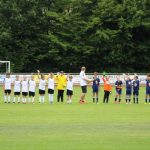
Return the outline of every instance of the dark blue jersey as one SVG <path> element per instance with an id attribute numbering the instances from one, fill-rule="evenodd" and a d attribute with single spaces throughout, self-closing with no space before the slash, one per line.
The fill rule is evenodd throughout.
<path id="1" fill-rule="evenodd" d="M 134 80 L 133 83 L 133 90 L 135 91 L 139 91 L 139 84 L 140 84 L 139 80 Z"/>
<path id="2" fill-rule="evenodd" d="M 93 84 L 92 87 L 93 89 L 97 89 L 98 88 L 100 83 L 100 79 L 98 78 L 97 78 L 93 80 Z"/>
<path id="3" fill-rule="evenodd" d="M 146 80 L 146 89 L 149 90 L 150 90 L 150 80 Z"/>
<path id="4" fill-rule="evenodd" d="M 115 83 L 116 89 L 118 89 L 122 88 L 123 81 L 122 83 L 121 79 L 119 82 L 118 79 Z"/>
<path id="5" fill-rule="evenodd" d="M 126 90 L 132 90 L 132 80 L 130 79 L 128 80 L 126 80 Z"/>

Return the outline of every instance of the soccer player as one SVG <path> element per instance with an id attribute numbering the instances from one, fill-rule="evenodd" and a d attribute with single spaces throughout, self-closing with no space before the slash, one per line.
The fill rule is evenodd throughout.
<path id="1" fill-rule="evenodd" d="M 45 101 L 45 96 L 46 84 L 45 75 L 41 74 L 41 75 L 40 77 L 40 72 L 41 71 L 37 70 L 39 79 L 39 96 L 40 94 L 39 99 L 39 103 L 43 103 L 44 105 Z"/>
<path id="2" fill-rule="evenodd" d="M 94 72 L 93 83 L 92 87 L 93 91 L 93 103 L 99 104 L 98 103 L 98 95 L 99 91 L 100 79 L 98 77 L 98 73 L 96 72 Z"/>
<path id="3" fill-rule="evenodd" d="M 80 78 L 80 85 L 82 90 L 82 94 L 81 94 L 79 102 L 80 104 L 84 104 L 85 102 L 85 96 L 87 92 L 87 84 L 88 82 L 92 82 L 94 80 L 89 80 L 86 76 L 85 71 L 86 73 L 86 69 L 83 65 L 83 67 L 81 67 L 81 70 L 79 78 Z"/>
<path id="4" fill-rule="evenodd" d="M 34 76 L 32 75 L 30 80 L 29 81 L 29 96 L 28 103 L 30 103 L 31 102 L 31 98 L 32 98 L 32 104 L 34 104 L 35 94 L 36 85 L 36 81 L 34 80 Z"/>
<path id="5" fill-rule="evenodd" d="M 140 82 L 138 79 L 138 76 L 136 76 L 138 75 L 134 76 L 133 87 L 133 102 L 134 104 L 138 104 L 139 88 Z"/>
<path id="6" fill-rule="evenodd" d="M 145 104 L 149 103 L 150 105 L 150 74 L 147 75 L 146 84 L 146 93 Z"/>
<path id="7" fill-rule="evenodd" d="M 127 104 L 131 104 L 131 100 L 132 90 L 132 80 L 130 76 L 129 77 L 129 73 L 128 75 L 124 76 L 124 79 L 126 83 L 126 101 L 125 99 L 126 103 Z"/>
<path id="8" fill-rule="evenodd" d="M 73 87 L 73 85 L 74 83 L 72 75 L 69 75 L 69 78 L 67 82 L 67 94 L 66 92 L 67 96 L 67 103 L 70 104 L 72 103 Z"/>
<path id="9" fill-rule="evenodd" d="M 116 92 L 115 103 L 120 103 L 121 102 L 122 90 L 122 83 L 123 85 L 122 79 L 121 81 L 119 76 L 117 76 L 117 81 L 115 82 Z M 119 100 L 118 101 L 118 99 L 119 99 Z"/>
<path id="10" fill-rule="evenodd" d="M 55 80 L 56 78 L 57 86 L 58 93 L 57 97 L 57 101 L 59 104 L 60 100 L 61 98 L 61 103 L 63 103 L 64 99 L 64 92 L 66 85 L 67 81 L 67 77 L 65 75 L 63 71 L 59 71 L 61 72 L 56 76 Z"/>
<path id="11" fill-rule="evenodd" d="M 22 103 L 25 104 L 26 104 L 26 99 L 28 95 L 28 81 L 26 76 L 24 76 L 22 82 L 21 81 L 22 89 Z"/>
<path id="12" fill-rule="evenodd" d="M 102 79 L 104 83 L 104 94 L 103 103 L 108 103 L 109 101 L 109 96 L 111 92 L 112 88 L 112 87 L 109 81 L 109 77 L 104 75 L 103 75 Z"/>
<path id="13" fill-rule="evenodd" d="M 16 101 L 16 96 L 18 100 L 18 101 L 16 102 L 20 103 L 20 99 L 21 85 L 21 81 L 19 80 L 19 76 L 17 75 L 15 80 L 14 81 L 14 94 L 13 103 L 15 103 Z"/>
<path id="14" fill-rule="evenodd" d="M 10 103 L 10 97 L 11 91 L 12 81 L 10 75 L 10 73 L 6 73 L 6 78 L 4 80 L 4 86 L 3 84 L 4 92 L 4 103 L 8 103 L 6 102 Z"/>
<path id="15" fill-rule="evenodd" d="M 51 104 L 53 104 L 54 100 L 53 101 L 54 97 L 53 99 L 54 91 L 55 83 L 54 74 L 52 73 L 50 73 L 48 79 L 48 88 L 49 102 Z"/>

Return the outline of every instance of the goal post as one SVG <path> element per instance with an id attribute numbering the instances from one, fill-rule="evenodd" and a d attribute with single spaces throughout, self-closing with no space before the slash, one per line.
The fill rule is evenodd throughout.
<path id="1" fill-rule="evenodd" d="M 1 61 L 0 59 L 0 64 L 6 64 L 6 72 L 9 72 L 10 74 L 10 61 Z"/>

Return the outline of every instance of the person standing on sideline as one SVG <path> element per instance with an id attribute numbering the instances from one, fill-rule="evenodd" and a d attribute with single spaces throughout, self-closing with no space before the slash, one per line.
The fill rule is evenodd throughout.
<path id="1" fill-rule="evenodd" d="M 131 100 L 132 90 L 132 80 L 130 76 L 129 77 L 129 73 L 127 76 L 124 76 L 124 79 L 126 83 L 126 101 L 125 99 L 126 103 L 127 104 L 131 104 Z"/>
<path id="2" fill-rule="evenodd" d="M 57 86 L 58 93 L 57 97 L 57 101 L 59 104 L 60 100 L 61 99 L 62 104 L 64 100 L 64 92 L 66 85 L 67 81 L 67 77 L 65 75 L 63 71 L 59 71 L 61 72 L 56 76 L 55 80 L 56 78 Z"/>
<path id="3" fill-rule="evenodd" d="M 134 104 L 138 104 L 138 100 L 140 100 L 138 98 L 139 94 L 139 90 L 140 82 L 137 75 L 135 75 L 133 83 L 133 102 Z"/>
<path id="4" fill-rule="evenodd" d="M 85 73 L 86 69 L 84 66 L 80 68 L 82 69 L 81 70 L 79 78 L 80 78 L 80 85 L 82 90 L 82 94 L 81 94 L 79 102 L 80 104 L 84 104 L 85 102 L 85 96 L 87 92 L 87 82 L 91 82 L 94 81 L 87 78 Z"/>
<path id="5" fill-rule="evenodd" d="M 121 101 L 122 91 L 122 87 L 123 83 L 119 76 L 117 76 L 117 81 L 115 83 L 116 91 L 116 95 L 114 103 L 120 103 Z M 118 101 L 118 99 L 119 99 L 119 100 Z"/>
<path id="6" fill-rule="evenodd" d="M 104 94 L 103 103 L 108 103 L 109 101 L 109 96 L 111 92 L 112 88 L 112 87 L 109 81 L 109 77 L 104 75 L 103 75 L 102 79 L 104 83 Z"/>
<path id="7" fill-rule="evenodd" d="M 38 71 L 37 69 L 39 81 L 39 102 L 40 104 L 44 104 L 45 102 L 45 96 L 46 84 L 45 75 L 40 73 L 39 69 Z"/>
<path id="8" fill-rule="evenodd" d="M 13 103 L 17 102 L 16 101 L 16 96 L 18 99 L 18 103 L 20 103 L 20 99 L 21 85 L 21 81 L 19 79 L 19 75 L 17 75 L 15 80 L 14 81 L 14 94 Z"/>
<path id="9" fill-rule="evenodd" d="M 96 104 L 94 103 L 98 104 L 98 95 L 99 91 L 100 79 L 98 77 L 98 73 L 96 72 L 94 72 L 93 83 L 92 87 L 93 91 L 93 103 Z"/>
<path id="10" fill-rule="evenodd" d="M 67 103 L 70 104 L 72 103 L 73 90 L 73 86 L 74 82 L 73 77 L 72 75 L 69 75 L 67 83 L 67 93 L 66 91 L 67 98 Z"/>
<path id="11" fill-rule="evenodd" d="M 147 75 L 146 84 L 146 91 L 145 104 L 149 103 L 150 105 L 150 74 Z"/>
<path id="12" fill-rule="evenodd" d="M 11 91 L 12 81 L 10 75 L 10 73 L 6 73 L 6 78 L 4 79 L 4 83 L 3 87 L 4 91 L 4 103 L 8 103 L 6 102 L 10 103 L 10 97 Z"/>
<path id="13" fill-rule="evenodd" d="M 21 83 L 22 91 L 22 103 L 25 104 L 26 104 L 26 100 L 28 95 L 28 80 L 26 76 L 23 76 L 23 79 Z"/>
<path id="14" fill-rule="evenodd" d="M 34 104 L 35 94 L 36 86 L 36 82 L 33 75 L 32 75 L 30 80 L 29 81 L 29 96 L 28 103 L 30 103 L 31 102 L 31 98 L 32 100 L 32 104 Z"/>
<path id="15" fill-rule="evenodd" d="M 48 88 L 49 102 L 51 104 L 53 104 L 54 100 L 53 101 L 54 97 L 53 99 L 54 95 L 53 97 L 54 93 L 54 91 L 55 83 L 54 74 L 52 73 L 50 73 L 48 79 Z"/>

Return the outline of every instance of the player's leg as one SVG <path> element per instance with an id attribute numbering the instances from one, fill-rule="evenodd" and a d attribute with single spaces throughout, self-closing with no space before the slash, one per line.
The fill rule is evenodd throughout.
<path id="1" fill-rule="evenodd" d="M 32 96 L 32 92 L 29 91 L 28 103 L 32 102 L 31 101 Z"/>
<path id="2" fill-rule="evenodd" d="M 61 102 L 63 103 L 64 97 L 64 90 L 61 90 L 61 96 L 60 94 L 61 98 Z"/>
<path id="3" fill-rule="evenodd" d="M 114 103 L 117 103 L 118 95 L 119 97 L 118 91 L 116 88 L 116 94 Z"/>
<path id="4" fill-rule="evenodd" d="M 57 98 L 57 102 L 60 102 L 61 92 L 62 91 L 58 90 Z"/>
<path id="5" fill-rule="evenodd" d="M 10 98 L 11 92 L 11 90 L 8 90 L 7 97 L 8 95 L 8 103 L 12 102 L 10 101 L 11 97 Z"/>
<path id="6" fill-rule="evenodd" d="M 98 99 L 99 91 L 97 91 L 96 94 L 96 102 L 98 105 L 99 101 L 99 97 Z"/>
<path id="7" fill-rule="evenodd" d="M 105 103 L 107 96 L 107 91 L 104 91 L 103 103 Z"/>
<path id="8" fill-rule="evenodd" d="M 109 97 L 110 93 L 111 92 L 107 91 L 106 103 L 110 102 L 109 101 Z"/>
<path id="9" fill-rule="evenodd" d="M 93 103 L 95 103 L 96 92 L 93 90 Z"/>
<path id="10" fill-rule="evenodd" d="M 73 94 L 70 95 L 70 99 L 69 103 L 71 104 L 72 102 L 72 98 Z"/>

